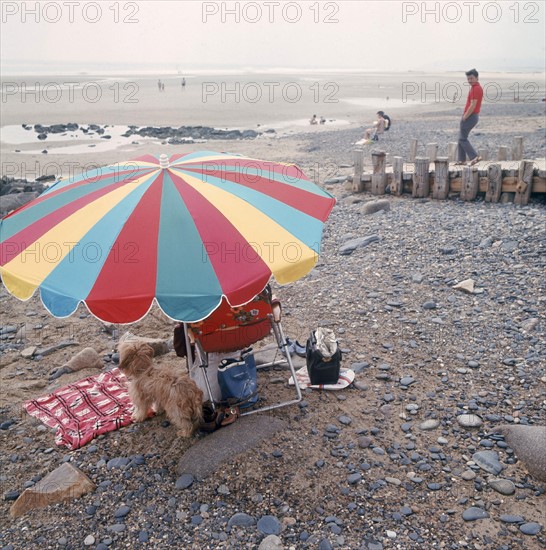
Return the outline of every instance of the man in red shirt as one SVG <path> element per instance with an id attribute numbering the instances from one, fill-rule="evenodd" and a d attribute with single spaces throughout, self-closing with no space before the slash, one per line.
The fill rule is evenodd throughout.
<path id="1" fill-rule="evenodd" d="M 479 74 L 476 69 L 472 69 L 465 73 L 470 86 L 470 90 L 467 99 L 464 112 L 461 118 L 457 152 L 457 164 L 461 165 L 466 164 L 466 158 L 470 160 L 470 165 L 473 165 L 482 160 L 478 155 L 468 140 L 468 136 L 470 132 L 477 124 L 479 120 L 479 115 L 483 97 L 483 90 L 478 81 Z"/>

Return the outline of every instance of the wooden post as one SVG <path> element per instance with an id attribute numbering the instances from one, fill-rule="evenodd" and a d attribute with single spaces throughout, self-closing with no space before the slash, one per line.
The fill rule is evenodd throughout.
<path id="1" fill-rule="evenodd" d="M 523 137 L 515 137 L 513 138 L 512 149 L 512 160 L 522 160 L 523 158 Z"/>
<path id="2" fill-rule="evenodd" d="M 413 178 L 412 197 L 419 198 L 428 197 L 430 189 L 429 180 L 429 168 L 430 160 L 426 157 L 416 157 L 415 162 L 415 168 Z"/>
<path id="3" fill-rule="evenodd" d="M 411 139 L 409 149 L 409 162 L 415 162 L 417 153 L 418 141 L 417 139 Z"/>
<path id="4" fill-rule="evenodd" d="M 372 164 L 373 168 L 371 188 L 372 195 L 384 195 L 387 179 L 385 171 L 386 161 L 386 153 L 383 151 L 374 151 L 372 154 Z"/>
<path id="5" fill-rule="evenodd" d="M 532 184 L 534 167 L 533 162 L 528 160 L 522 160 L 520 163 L 518 177 L 518 183 L 516 187 L 516 193 L 514 199 L 514 204 L 523 205 L 527 205 L 528 203 L 532 188 Z"/>
<path id="6" fill-rule="evenodd" d="M 391 185 L 391 194 L 398 196 L 402 195 L 403 191 L 403 157 L 395 156 L 393 160 L 393 177 Z"/>
<path id="7" fill-rule="evenodd" d="M 508 160 L 508 147 L 506 146 L 500 146 L 498 152 L 497 160 L 500 161 L 504 161 Z"/>
<path id="8" fill-rule="evenodd" d="M 428 143 L 426 146 L 426 152 L 425 156 L 429 158 L 430 162 L 434 162 L 436 159 L 438 147 L 438 143 Z"/>
<path id="9" fill-rule="evenodd" d="M 478 171 L 471 166 L 464 166 L 462 173 L 462 181 L 460 194 L 460 198 L 466 201 L 475 200 L 478 192 L 479 178 Z"/>
<path id="10" fill-rule="evenodd" d="M 489 153 L 488 148 L 480 148 L 477 150 L 478 156 L 480 156 L 483 161 L 484 159 L 484 161 L 489 159 Z"/>
<path id="11" fill-rule="evenodd" d="M 447 199 L 449 192 L 449 162 L 448 157 L 438 157 L 435 161 L 435 171 L 432 195 L 434 199 L 443 200 Z"/>
<path id="12" fill-rule="evenodd" d="M 362 180 L 363 167 L 364 163 L 364 151 L 361 149 L 356 149 L 353 151 L 354 159 L 354 172 L 352 188 L 352 192 L 363 192 L 364 188 Z"/>
<path id="13" fill-rule="evenodd" d="M 486 202 L 490 202 L 497 203 L 500 198 L 502 187 L 502 169 L 500 164 L 496 163 L 488 165 L 488 184 L 485 199 Z"/>
<path id="14" fill-rule="evenodd" d="M 457 151 L 458 143 L 456 142 L 451 142 L 449 143 L 448 144 L 448 154 L 449 162 L 455 162 L 457 159 Z"/>

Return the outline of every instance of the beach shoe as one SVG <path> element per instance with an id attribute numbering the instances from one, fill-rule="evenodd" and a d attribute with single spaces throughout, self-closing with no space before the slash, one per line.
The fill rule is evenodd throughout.
<path id="1" fill-rule="evenodd" d="M 477 156 L 477 157 L 470 161 L 469 164 L 471 166 L 475 165 L 476 164 L 481 161 L 482 161 L 482 158 L 479 156 Z"/>
<path id="2" fill-rule="evenodd" d="M 295 347 L 296 345 L 294 341 L 287 337 L 286 342 L 284 346 L 282 346 L 281 351 L 284 356 L 287 357 L 287 353 L 289 353 L 291 357 L 295 352 Z"/>
<path id="3" fill-rule="evenodd" d="M 462 166 L 466 165 L 466 161 L 457 161 L 453 164 L 456 166 Z"/>
<path id="4" fill-rule="evenodd" d="M 297 341 L 295 343 L 295 353 L 300 357 L 306 358 L 306 346 L 302 345 Z"/>

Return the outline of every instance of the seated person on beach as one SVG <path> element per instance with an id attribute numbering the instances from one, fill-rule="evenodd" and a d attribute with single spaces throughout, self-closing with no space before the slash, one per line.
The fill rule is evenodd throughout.
<path id="1" fill-rule="evenodd" d="M 384 134 L 386 121 L 381 114 L 378 113 L 378 117 L 377 121 L 374 121 L 372 128 L 367 128 L 364 135 L 364 140 L 377 140 L 379 135 Z"/>
<path id="2" fill-rule="evenodd" d="M 310 124 L 313 125 L 319 124 L 318 123 L 317 116 L 315 113 L 310 120 Z"/>
<path id="3" fill-rule="evenodd" d="M 376 114 L 382 116 L 385 121 L 385 131 L 386 131 L 390 130 L 391 126 L 391 120 L 389 116 L 387 115 L 382 111 L 378 111 Z"/>

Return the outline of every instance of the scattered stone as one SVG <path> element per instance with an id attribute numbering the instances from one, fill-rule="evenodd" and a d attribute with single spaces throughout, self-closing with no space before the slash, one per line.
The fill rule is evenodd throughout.
<path id="1" fill-rule="evenodd" d="M 357 473 L 355 473 L 348 476 L 347 480 L 350 485 L 354 485 L 358 483 L 362 478 L 361 474 Z"/>
<path id="2" fill-rule="evenodd" d="M 64 341 L 46 348 L 41 348 L 36 350 L 34 356 L 46 356 L 51 354 L 59 350 L 69 346 L 79 345 L 79 342 L 71 340 L 67 341 Z"/>
<path id="3" fill-rule="evenodd" d="M 276 517 L 269 515 L 265 515 L 258 520 L 257 525 L 257 529 L 262 533 L 268 535 L 279 535 L 281 531 L 281 525 L 279 521 Z"/>
<path id="4" fill-rule="evenodd" d="M 499 517 L 500 521 L 504 522 L 505 523 L 524 523 L 525 519 L 521 516 L 517 515 L 504 514 Z"/>
<path id="5" fill-rule="evenodd" d="M 483 425 L 483 421 L 478 415 L 470 414 L 463 414 L 458 416 L 457 417 L 457 422 L 462 426 L 466 428 L 475 428 L 479 427 Z"/>
<path id="6" fill-rule="evenodd" d="M 191 474 L 185 473 L 187 474 L 183 474 L 176 480 L 175 487 L 178 489 L 186 489 L 190 487 L 193 483 L 194 482 L 194 478 L 192 474 Z"/>
<path id="7" fill-rule="evenodd" d="M 463 512 L 462 517 L 464 521 L 476 521 L 476 520 L 489 518 L 489 515 L 486 510 L 478 507 L 470 507 Z"/>
<path id="8" fill-rule="evenodd" d="M 474 292 L 474 287 L 475 283 L 473 279 L 467 279 L 453 286 L 453 290 L 454 289 L 460 290 L 469 294 L 473 294 Z"/>
<path id="9" fill-rule="evenodd" d="M 419 429 L 423 431 L 426 431 L 436 429 L 440 424 L 440 420 L 436 419 L 427 419 L 419 425 Z"/>
<path id="10" fill-rule="evenodd" d="M 353 253 L 356 249 L 365 247 L 372 243 L 380 241 L 380 237 L 377 235 L 371 235 L 371 236 L 354 239 L 351 240 L 342 245 L 339 249 L 339 255 L 349 255 Z"/>
<path id="11" fill-rule="evenodd" d="M 21 357 L 29 359 L 32 358 L 38 348 L 35 346 L 29 346 L 21 351 Z"/>
<path id="12" fill-rule="evenodd" d="M 131 461 L 131 459 L 127 457 L 117 457 L 108 461 L 106 465 L 108 469 L 112 469 L 123 468 L 127 466 Z"/>
<path id="13" fill-rule="evenodd" d="M 372 441 L 373 440 L 369 437 L 367 436 L 363 436 L 358 439 L 358 444 L 360 448 L 367 448 L 371 445 Z"/>
<path id="14" fill-rule="evenodd" d="M 283 545 L 281 540 L 277 535 L 271 534 L 264 538 L 260 544 L 257 550 L 283 550 Z"/>
<path id="15" fill-rule="evenodd" d="M 536 535 L 542 530 L 542 526 L 538 523 L 534 522 L 529 522 L 531 523 L 524 523 L 524 524 L 520 526 L 520 530 L 523 534 L 531 536 Z"/>
<path id="16" fill-rule="evenodd" d="M 488 479 L 488 485 L 500 494 L 508 496 L 513 495 L 515 492 L 516 488 L 513 482 L 505 479 Z"/>
<path id="17" fill-rule="evenodd" d="M 250 527 L 255 525 L 256 521 L 253 517 L 245 513 L 240 512 L 235 514 L 229 519 L 228 524 L 228 529 L 235 526 L 242 527 Z"/>
<path id="18" fill-rule="evenodd" d="M 494 475 L 497 475 L 503 470 L 503 466 L 500 462 L 498 453 L 495 451 L 480 451 L 472 454 L 472 459 L 479 467 L 488 472 Z"/>

